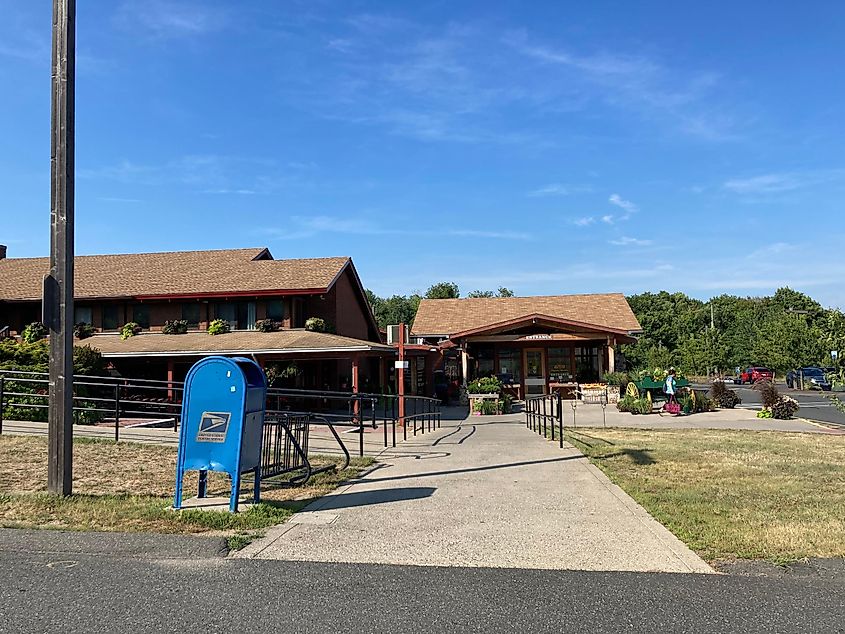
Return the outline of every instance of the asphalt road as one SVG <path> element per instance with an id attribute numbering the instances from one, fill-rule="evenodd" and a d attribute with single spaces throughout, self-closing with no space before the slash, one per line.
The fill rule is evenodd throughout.
<path id="1" fill-rule="evenodd" d="M 40 533 L 0 530 L 0 632 L 394 632 L 614 632 L 629 631 L 738 632 L 845 632 L 845 598 L 841 578 L 820 576 L 775 578 L 762 576 L 626 573 L 360 565 L 224 559 L 220 554 L 221 540 L 164 536 Z"/>
<path id="2" fill-rule="evenodd" d="M 845 427 L 845 415 L 830 404 L 827 396 L 831 392 L 806 391 L 792 390 L 783 385 L 777 387 L 781 393 L 793 397 L 799 402 L 800 408 L 797 415 L 804 418 L 837 426 Z M 759 406 L 761 402 L 759 392 L 748 386 L 735 386 L 727 385 L 739 393 L 744 406 L 753 405 Z M 837 393 L 841 400 L 845 400 L 845 394 Z"/>

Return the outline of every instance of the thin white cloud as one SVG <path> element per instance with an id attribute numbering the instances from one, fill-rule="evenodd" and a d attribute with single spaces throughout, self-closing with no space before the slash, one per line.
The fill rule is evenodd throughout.
<path id="1" fill-rule="evenodd" d="M 206 194 L 225 195 L 253 195 L 257 193 L 255 190 L 247 189 L 207 189 L 200 192 Z"/>
<path id="2" fill-rule="evenodd" d="M 723 185 L 724 189 L 743 195 L 755 195 L 776 194 L 813 186 L 837 180 L 845 179 L 845 169 L 840 168 L 799 172 L 770 173 L 747 178 L 742 178 L 727 180 Z"/>
<path id="3" fill-rule="evenodd" d="M 583 217 L 576 219 L 572 221 L 576 226 L 583 227 L 588 226 L 592 224 L 596 221 L 595 217 L 591 216 L 587 217 Z"/>
<path id="4" fill-rule="evenodd" d="M 101 201 L 107 202 L 124 203 L 138 203 L 142 200 L 134 198 L 112 197 L 98 197 L 97 199 Z"/>
<path id="5" fill-rule="evenodd" d="M 612 214 L 608 214 L 601 217 L 601 221 L 606 224 L 613 224 L 614 222 L 614 217 Z"/>
<path id="6" fill-rule="evenodd" d="M 592 187 L 588 185 L 576 185 L 557 183 L 552 183 L 528 192 L 527 196 L 534 197 L 559 196 L 566 196 L 578 193 L 588 192 L 592 190 Z"/>
<path id="7" fill-rule="evenodd" d="M 523 55 L 544 65 L 566 71 L 569 83 L 575 78 L 592 87 L 597 96 L 610 106 L 636 109 L 657 121 L 671 120 L 676 128 L 689 135 L 712 141 L 736 139 L 734 118 L 729 114 L 719 110 L 712 96 L 721 79 L 719 75 L 708 71 L 700 72 L 678 71 L 654 59 L 639 55 L 612 53 L 584 54 L 540 44 L 530 39 L 526 31 L 517 31 L 504 38 L 505 43 Z"/>
<path id="8" fill-rule="evenodd" d="M 198 35 L 223 29 L 227 22 L 227 17 L 221 9 L 210 6 L 204 2 L 177 0 L 124 0 L 115 17 L 119 24 L 130 29 L 136 34 L 145 33 L 156 38 L 168 38 Z"/>
<path id="9" fill-rule="evenodd" d="M 638 211 L 638 206 L 630 201 L 623 199 L 617 194 L 612 194 L 609 198 L 609 203 L 621 208 L 622 209 L 627 212 L 628 215 L 632 214 Z"/>
<path id="10" fill-rule="evenodd" d="M 610 244 L 620 246 L 648 246 L 653 244 L 653 241 L 648 239 L 639 239 L 631 237 L 625 236 L 620 238 L 608 241 Z"/>
<path id="11" fill-rule="evenodd" d="M 267 228 L 260 230 L 264 234 L 279 239 L 300 239 L 328 233 L 353 235 L 392 236 L 419 236 L 418 230 L 395 228 L 389 223 L 373 218 L 350 218 L 322 215 L 290 217 L 292 228 Z M 533 239 L 529 233 L 514 231 L 497 231 L 455 228 L 444 231 L 445 236 L 527 241 Z"/>

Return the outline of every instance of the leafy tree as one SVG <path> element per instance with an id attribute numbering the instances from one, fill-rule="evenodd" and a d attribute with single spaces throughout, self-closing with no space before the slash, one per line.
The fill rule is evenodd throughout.
<path id="1" fill-rule="evenodd" d="M 467 294 L 467 297 L 472 298 L 482 298 L 505 297 L 514 297 L 514 292 L 510 289 L 506 287 L 499 287 L 496 292 L 488 290 L 483 291 L 479 290 L 474 290 Z"/>
<path id="2" fill-rule="evenodd" d="M 455 282 L 439 282 L 429 287 L 425 294 L 425 299 L 454 299 L 460 297 L 459 287 Z"/>

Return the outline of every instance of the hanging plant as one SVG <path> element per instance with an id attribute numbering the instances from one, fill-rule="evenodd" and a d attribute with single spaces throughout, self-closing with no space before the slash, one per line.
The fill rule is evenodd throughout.
<path id="1" fill-rule="evenodd" d="M 162 327 L 162 332 L 165 334 L 186 334 L 188 331 L 188 324 L 187 320 L 177 319 L 179 320 L 169 320 L 165 321 Z"/>
<path id="2" fill-rule="evenodd" d="M 46 337 L 47 333 L 47 330 L 43 323 L 39 322 L 33 322 L 24 327 L 21 335 L 22 339 L 25 343 L 34 343 Z"/>
<path id="3" fill-rule="evenodd" d="M 220 319 L 216 319 L 211 321 L 209 325 L 207 330 L 208 334 L 213 335 L 218 335 L 228 333 L 231 331 L 231 327 L 227 321 Z"/>
<path id="4" fill-rule="evenodd" d="M 263 332 L 273 332 L 278 330 L 280 325 L 279 323 L 271 319 L 262 319 L 256 321 L 255 324 L 256 330 Z"/>
<path id="5" fill-rule="evenodd" d="M 78 339 L 84 339 L 89 337 L 93 335 L 96 331 L 93 325 L 83 322 L 75 324 L 73 331 L 74 336 Z"/>
<path id="6" fill-rule="evenodd" d="M 137 335 L 142 331 L 142 327 L 136 322 L 129 322 L 121 328 L 120 334 L 121 340 L 125 340 L 129 338 Z"/>

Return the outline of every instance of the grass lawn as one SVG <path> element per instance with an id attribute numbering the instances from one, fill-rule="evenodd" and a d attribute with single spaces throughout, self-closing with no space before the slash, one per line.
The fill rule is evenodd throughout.
<path id="1" fill-rule="evenodd" d="M 762 559 L 780 563 L 811 557 L 845 557 L 845 436 L 754 431 L 591 429 L 569 431 L 567 437 L 616 483 L 701 556 L 708 561 L 739 558 Z"/>
<path id="2" fill-rule="evenodd" d="M 372 463 L 370 458 L 354 459 L 346 471 L 329 472 L 313 476 L 306 487 L 285 487 L 283 478 L 275 478 L 262 482 L 262 503 L 238 514 L 194 510 L 172 511 L 176 462 L 176 448 L 151 445 L 78 438 L 74 440 L 74 495 L 62 499 L 46 494 L 47 439 L 43 437 L 2 435 L 0 439 L 0 527 L 17 527 L 107 531 L 145 531 L 167 533 L 202 533 L 212 531 L 229 537 L 230 546 L 242 546 L 261 529 L 281 522 L 314 499 L 328 493 L 342 481 L 355 476 Z M 229 495 L 228 479 L 224 474 L 209 473 L 209 495 Z M 185 478 L 185 494 L 189 497 L 196 492 L 196 472 Z M 312 459 L 312 464 L 320 465 L 336 459 L 327 457 Z M 251 491 L 252 482 L 249 478 L 242 486 L 242 495 Z"/>

